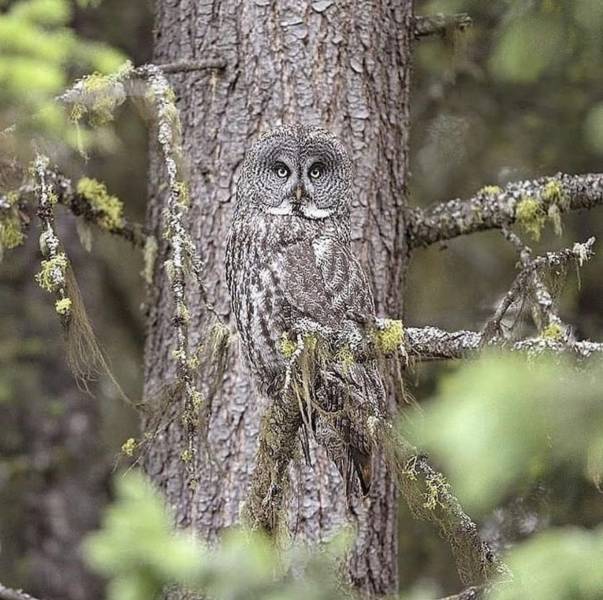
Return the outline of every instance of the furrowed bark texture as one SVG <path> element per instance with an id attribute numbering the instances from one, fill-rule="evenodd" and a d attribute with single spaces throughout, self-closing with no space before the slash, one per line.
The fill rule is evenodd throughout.
<path id="1" fill-rule="evenodd" d="M 156 3 L 155 62 L 159 64 L 219 55 L 229 65 L 223 70 L 171 74 L 183 123 L 184 153 L 190 162 L 191 202 L 190 231 L 206 264 L 207 288 L 219 312 L 229 318 L 223 264 L 225 239 L 231 213 L 235 178 L 247 147 L 262 132 L 283 123 L 298 121 L 323 125 L 338 134 L 350 150 L 357 168 L 356 181 L 357 194 L 353 206 L 353 241 L 370 277 L 379 313 L 401 317 L 404 279 L 407 259 L 404 216 L 407 171 L 408 101 L 412 0 L 396 2 L 260 1 L 255 2 L 175 0 Z M 256 451 L 262 404 L 253 390 L 236 347 L 231 358 L 221 387 L 214 398 L 208 438 L 212 461 L 199 452 L 188 471 L 180 456 L 187 443 L 181 419 L 182 399 L 154 403 L 163 385 L 174 379 L 172 308 L 167 280 L 160 267 L 167 248 L 161 246 L 149 308 L 145 365 L 146 395 L 150 410 L 144 426 L 157 435 L 144 460 L 148 473 L 165 492 L 181 526 L 192 526 L 211 541 L 226 527 L 239 521 L 239 507 L 247 494 Z M 365 591 L 384 593 L 396 587 L 396 503 L 394 485 L 380 463 L 369 500 L 352 507 L 359 537 L 349 562 L 350 578 Z M 298 463 L 291 468 L 289 525 L 297 539 L 315 542 L 327 539 L 348 521 L 339 474 L 320 450 L 313 448 L 313 468 Z M 152 167 L 148 228 L 159 233 L 165 194 L 164 180 L 156 153 Z M 207 337 L 209 318 L 196 291 L 188 289 L 193 342 Z M 210 365 L 200 367 L 201 388 L 207 391 L 213 375 Z"/>

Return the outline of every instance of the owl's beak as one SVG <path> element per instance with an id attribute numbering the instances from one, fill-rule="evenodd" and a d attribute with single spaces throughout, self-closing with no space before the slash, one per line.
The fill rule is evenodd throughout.
<path id="1" fill-rule="evenodd" d="M 301 199 L 303 193 L 303 189 L 301 185 L 298 185 L 296 188 L 295 193 L 296 199 L 298 203 L 302 200 Z"/>

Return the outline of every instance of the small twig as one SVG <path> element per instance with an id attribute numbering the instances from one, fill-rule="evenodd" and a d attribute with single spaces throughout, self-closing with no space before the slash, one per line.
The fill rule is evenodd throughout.
<path id="1" fill-rule="evenodd" d="M 0 585 L 0 600 L 38 600 L 38 599 L 20 590 L 9 588 L 1 584 Z"/>
<path id="2" fill-rule="evenodd" d="M 463 31 L 473 24 L 471 17 L 465 13 L 449 15 L 439 13 L 434 15 L 422 15 L 414 17 L 414 26 L 413 33 L 415 40 L 434 35 L 444 35 L 452 30 Z"/>
<path id="3" fill-rule="evenodd" d="M 533 198 L 542 204 L 542 196 L 548 185 L 558 186 L 558 194 L 567 200 L 566 204 L 561 202 L 558 207 L 560 213 L 583 209 L 589 209 L 603 204 L 603 173 L 597 174 L 573 175 L 558 174 L 557 176 L 511 183 L 503 189 L 482 189 L 473 197 L 465 201 L 457 199 L 441 203 L 427 209 L 415 208 L 409 210 L 407 218 L 408 243 L 411 248 L 424 247 L 460 236 L 482 231 L 510 226 L 517 221 L 517 206 L 523 198 Z"/>
<path id="4" fill-rule="evenodd" d="M 590 259 L 594 254 L 593 247 L 596 238 L 592 237 L 583 244 L 576 243 L 572 248 L 556 252 L 550 252 L 545 255 L 532 259 L 530 249 L 522 244 L 518 237 L 511 232 L 505 231 L 506 237 L 516 246 L 521 248 L 520 254 L 523 267 L 513 282 L 512 286 L 503 298 L 492 317 L 488 321 L 483 330 L 482 343 L 486 343 L 491 339 L 501 333 L 501 322 L 508 309 L 515 301 L 530 285 L 535 288 L 536 297 L 541 299 L 541 310 L 546 316 L 547 323 L 553 322 L 561 325 L 561 321 L 552 308 L 552 297 L 542 282 L 539 273 L 542 269 L 563 266 L 572 260 L 583 262 Z"/>
<path id="5" fill-rule="evenodd" d="M 206 59 L 195 61 L 176 61 L 171 63 L 167 63 L 156 65 L 165 73 L 183 73 L 208 69 L 217 69 L 221 70 L 226 68 L 227 64 L 225 60 L 221 58 L 214 58 L 210 59 Z"/>

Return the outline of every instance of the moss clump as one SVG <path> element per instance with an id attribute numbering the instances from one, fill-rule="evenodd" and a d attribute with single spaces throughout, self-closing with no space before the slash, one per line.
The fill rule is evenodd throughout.
<path id="1" fill-rule="evenodd" d="M 297 349 L 297 343 L 290 339 L 287 332 L 284 332 L 281 336 L 279 345 L 279 349 L 281 353 L 285 358 L 290 359 L 294 354 Z"/>
<path id="2" fill-rule="evenodd" d="M 485 186 L 479 190 L 478 194 L 490 196 L 495 196 L 501 194 L 503 190 L 498 186 L 493 186 L 487 185 L 489 186 Z"/>
<path id="3" fill-rule="evenodd" d="M 130 437 L 122 444 L 121 449 L 122 453 L 127 456 L 132 457 L 138 446 L 137 442 L 134 438 Z"/>
<path id="4" fill-rule="evenodd" d="M 517 220 L 527 233 L 531 235 L 536 242 L 540 239 L 542 229 L 546 221 L 546 214 L 544 213 L 542 203 L 535 198 L 529 196 L 525 196 L 517 203 L 516 210 L 516 216 Z"/>
<path id="5" fill-rule="evenodd" d="M 395 353 L 403 346 L 404 338 L 404 330 L 402 322 L 399 320 L 395 320 L 385 319 L 383 328 L 377 329 L 374 333 L 374 337 L 377 349 L 382 353 L 387 355 Z"/>
<path id="6" fill-rule="evenodd" d="M 110 231 L 119 230 L 123 225 L 123 204 L 117 197 L 113 196 L 108 193 L 105 185 L 91 178 L 81 178 L 77 184 L 77 192 L 86 199 L 98 214 L 98 224 L 103 228 Z"/>
<path id="7" fill-rule="evenodd" d="M 25 238 L 22 228 L 22 223 L 18 216 L 13 214 L 11 214 L 0 217 L 0 248 L 12 249 L 22 244 Z"/>
<path id="8" fill-rule="evenodd" d="M 193 457 L 193 454 L 190 449 L 186 449 L 181 452 L 180 457 L 182 461 L 186 464 L 191 462 Z"/>
<path id="9" fill-rule="evenodd" d="M 64 253 L 58 253 L 55 257 L 42 261 L 41 266 L 41 270 L 36 274 L 35 279 L 42 289 L 52 293 L 58 291 L 61 287 L 65 285 L 65 279 L 68 263 L 68 259 Z"/>
<path id="10" fill-rule="evenodd" d="M 542 332 L 542 337 L 549 340 L 556 341 L 562 341 L 565 335 L 565 331 L 563 327 L 558 323 L 552 322 L 547 325 Z"/>
<path id="11" fill-rule="evenodd" d="M 72 302 L 70 298 L 66 297 L 60 299 L 55 302 L 55 309 L 58 314 L 62 316 L 67 316 L 71 313 L 72 307 Z"/>

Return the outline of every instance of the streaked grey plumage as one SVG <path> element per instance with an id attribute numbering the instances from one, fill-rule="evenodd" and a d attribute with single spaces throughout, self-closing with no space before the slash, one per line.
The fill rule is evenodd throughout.
<path id="1" fill-rule="evenodd" d="M 288 362 L 280 349 L 283 336 L 308 327 L 352 337 L 361 337 L 363 326 L 374 321 L 374 303 L 367 279 L 350 246 L 350 201 L 353 194 L 350 158 L 344 148 L 332 134 L 321 128 L 296 125 L 268 132 L 251 148 L 246 156 L 238 184 L 236 203 L 227 246 L 226 269 L 232 307 L 245 356 L 260 392 L 276 399 L 282 391 Z M 375 365 L 369 361 L 344 368 L 334 361 L 313 383 L 313 400 L 321 410 L 312 416 L 311 426 L 318 441 L 325 446 L 351 490 L 355 471 L 365 492 L 370 482 L 371 464 L 371 442 L 366 419 L 381 414 L 384 403 L 383 386 Z"/>

